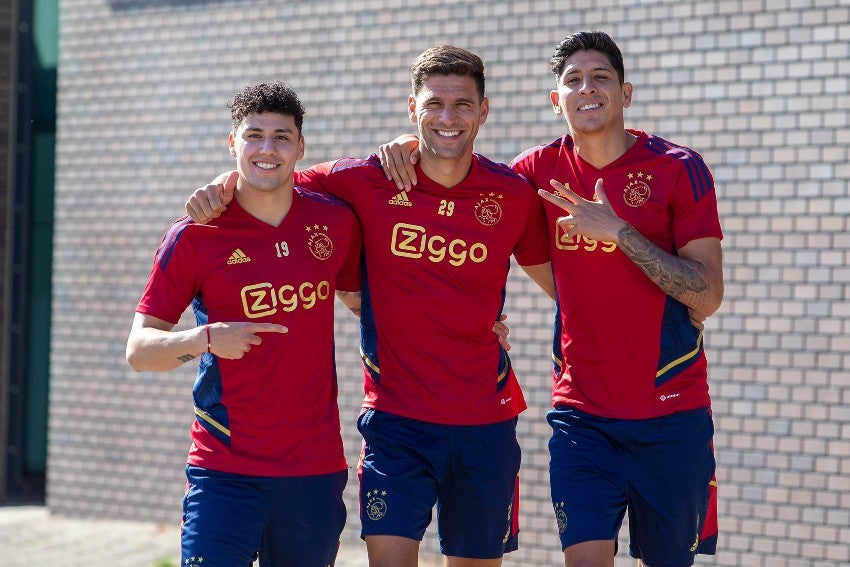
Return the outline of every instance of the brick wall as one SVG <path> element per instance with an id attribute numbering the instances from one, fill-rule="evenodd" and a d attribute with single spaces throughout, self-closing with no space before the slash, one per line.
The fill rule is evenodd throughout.
<path id="1" fill-rule="evenodd" d="M 689 2 L 600 0 L 592 3 L 542 1 L 446 1 L 354 0 L 321 2 L 69 0 L 62 2 L 48 502 L 53 512 L 70 515 L 138 518 L 177 523 L 191 411 L 192 367 L 165 374 L 133 373 L 122 360 L 126 335 L 157 242 L 191 190 L 231 165 L 225 147 L 229 119 L 225 104 L 242 84 L 279 76 L 294 85 L 307 106 L 305 166 L 343 155 L 363 155 L 411 125 L 406 121 L 407 65 L 425 46 L 451 42 L 477 51 L 487 62 L 491 116 L 479 135 L 478 152 L 506 161 L 528 146 L 558 137 L 565 128 L 548 107 L 551 80 L 547 63 L 553 45 L 569 31 L 598 28 L 611 33 L 625 51 L 627 78 L 637 86 L 626 124 L 698 149 L 715 175 L 725 236 L 726 300 L 707 326 L 720 490 L 720 554 L 696 564 L 732 566 L 836 566 L 850 563 L 850 386 L 849 222 L 850 7 L 845 0 L 806 0 Z M 548 494 L 545 413 L 548 407 L 551 307 L 517 270 L 511 276 L 508 302 L 515 364 L 530 404 L 519 425 L 524 451 L 521 550 L 504 561 L 510 565 L 562 565 Z M 355 322 L 340 308 L 338 340 L 341 404 L 350 463 L 354 466 L 360 441 L 352 425 L 361 393 Z M 356 476 L 348 486 L 350 518 L 344 537 L 357 538 Z M 430 531 L 423 548 L 430 554 L 437 549 Z M 617 564 L 626 566 L 624 538 Z"/>

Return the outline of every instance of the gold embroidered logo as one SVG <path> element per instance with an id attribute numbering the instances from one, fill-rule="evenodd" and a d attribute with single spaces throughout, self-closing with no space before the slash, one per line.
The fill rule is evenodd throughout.
<path id="1" fill-rule="evenodd" d="M 406 191 L 401 191 L 388 201 L 389 204 L 393 205 L 410 207 L 412 204 Z"/>
<path id="2" fill-rule="evenodd" d="M 502 544 L 506 544 L 510 538 L 512 525 L 512 516 L 513 504 L 508 505 L 508 512 L 507 516 L 508 522 L 508 528 L 503 538 Z"/>
<path id="3" fill-rule="evenodd" d="M 558 529 L 559 533 L 564 533 L 566 529 L 567 525 L 567 518 L 566 514 L 563 509 L 564 503 L 560 502 L 554 506 L 555 510 L 556 517 Z"/>
<path id="4" fill-rule="evenodd" d="M 652 180 L 652 175 L 639 172 L 635 174 L 630 172 L 628 176 L 629 181 L 624 190 L 623 198 L 626 204 L 632 207 L 638 207 L 646 203 L 649 199 L 651 195 L 651 190 L 648 182 Z"/>
<path id="5" fill-rule="evenodd" d="M 250 262 L 251 258 L 246 255 L 241 249 L 237 248 L 230 256 L 228 260 L 227 259 L 227 264 L 230 265 Z"/>
<path id="6" fill-rule="evenodd" d="M 701 534 L 697 533 L 695 539 L 695 540 L 691 547 L 689 551 L 692 553 L 696 551 L 699 545 L 700 541 L 700 535 Z M 698 527 L 700 524 L 700 514 L 697 514 L 697 518 L 696 516 Z"/>
<path id="7" fill-rule="evenodd" d="M 331 257 L 333 250 L 333 242 L 326 232 L 329 230 L 328 226 L 320 226 L 316 224 L 311 227 L 307 225 L 306 230 L 308 234 L 307 246 L 313 256 L 320 260 L 326 260 Z"/>
<path id="8" fill-rule="evenodd" d="M 383 518 L 387 512 L 387 506 L 386 501 L 381 497 L 386 496 L 386 491 L 380 491 L 376 489 L 366 493 L 366 512 L 369 518 L 374 521 L 377 521 Z"/>
<path id="9" fill-rule="evenodd" d="M 319 303 L 333 297 L 331 286 L 327 280 L 316 282 L 303 281 L 300 285 L 288 284 L 276 286 L 269 282 L 265 282 L 244 286 L 241 291 L 241 298 L 245 316 L 251 319 L 271 316 L 281 311 L 289 313 L 301 308 L 310 310 Z"/>
<path id="10" fill-rule="evenodd" d="M 444 236 L 437 234 L 428 235 L 424 226 L 405 223 L 397 223 L 393 228 L 393 233 L 390 245 L 392 255 L 411 258 L 425 258 L 434 263 L 439 263 L 448 258 L 447 262 L 453 266 L 462 266 L 468 258 L 473 263 L 480 263 L 487 259 L 487 246 L 481 242 L 469 243 L 461 239 L 455 239 L 449 240 Z"/>
<path id="11" fill-rule="evenodd" d="M 497 195 L 491 192 L 490 195 L 480 194 L 480 198 L 475 207 L 474 212 L 475 217 L 483 226 L 494 226 L 502 219 L 502 209 L 497 200 L 503 199 L 503 195 Z"/>

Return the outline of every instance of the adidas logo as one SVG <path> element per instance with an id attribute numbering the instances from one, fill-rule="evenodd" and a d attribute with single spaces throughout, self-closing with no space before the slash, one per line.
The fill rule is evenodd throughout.
<path id="1" fill-rule="evenodd" d="M 227 262 L 228 265 L 251 262 L 251 258 L 246 255 L 241 249 L 237 248 L 230 256 Z"/>
<path id="2" fill-rule="evenodd" d="M 412 206 L 412 202 L 410 200 L 406 191 L 401 191 L 387 202 L 392 205 L 405 206 L 409 207 Z"/>

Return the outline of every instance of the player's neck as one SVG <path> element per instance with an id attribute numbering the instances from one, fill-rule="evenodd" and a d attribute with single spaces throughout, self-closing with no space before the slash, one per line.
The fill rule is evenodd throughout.
<path id="1" fill-rule="evenodd" d="M 421 153 L 420 166 L 424 174 L 433 181 L 447 188 L 454 187 L 463 181 L 469 173 L 472 166 L 472 152 L 467 153 L 460 157 L 449 159 L 443 159 L 426 151 Z"/>
<path id="2" fill-rule="evenodd" d="M 290 210 L 293 200 L 294 187 L 290 184 L 280 186 L 273 190 L 266 191 L 248 187 L 236 187 L 235 198 L 241 207 L 250 215 L 265 223 L 275 227 L 280 225 Z"/>
<path id="3" fill-rule="evenodd" d="M 617 160 L 629 150 L 637 140 L 637 136 L 624 129 L 619 129 L 612 132 L 593 132 L 583 133 L 579 132 L 571 133 L 573 139 L 575 152 L 585 161 L 598 169 L 602 168 Z"/>

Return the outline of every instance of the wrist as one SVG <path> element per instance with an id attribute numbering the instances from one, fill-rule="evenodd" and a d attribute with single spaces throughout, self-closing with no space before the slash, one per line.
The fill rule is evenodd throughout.
<path id="1" fill-rule="evenodd" d="M 204 352 L 212 354 L 212 338 L 210 328 L 210 324 L 205 324 L 203 328 L 201 335 L 202 340 L 201 351 L 202 355 Z"/>

